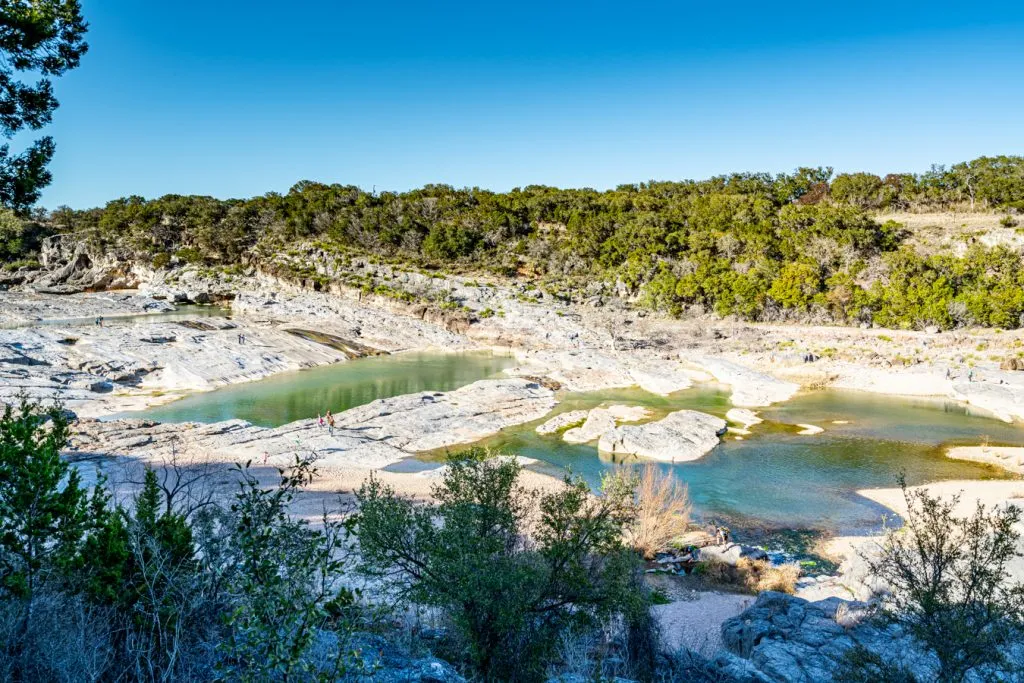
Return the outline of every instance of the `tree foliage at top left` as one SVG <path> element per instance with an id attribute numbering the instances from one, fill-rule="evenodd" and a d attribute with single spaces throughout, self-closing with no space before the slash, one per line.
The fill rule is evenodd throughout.
<path id="1" fill-rule="evenodd" d="M 52 80 L 77 67 L 88 48 L 85 38 L 88 26 L 82 15 L 79 0 L 4 0 L 0 5 L 0 131 L 8 140 L 24 130 L 38 130 L 51 122 L 53 113 L 59 105 L 53 91 Z M 23 213 L 36 202 L 41 191 L 53 179 L 47 167 L 56 149 L 52 137 L 43 136 L 19 154 L 12 153 L 9 145 L 0 146 L 0 204 Z"/>

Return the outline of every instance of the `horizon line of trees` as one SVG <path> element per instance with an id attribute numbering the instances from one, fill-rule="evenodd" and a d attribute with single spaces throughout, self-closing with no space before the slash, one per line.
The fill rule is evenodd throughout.
<path id="1" fill-rule="evenodd" d="M 743 173 L 697 181 L 641 183 L 603 191 L 530 186 L 503 193 L 433 184 L 403 193 L 368 193 L 356 187 L 301 181 L 284 194 L 272 193 L 244 200 L 170 195 L 152 200 L 127 196 L 92 210 L 59 209 L 22 223 L 21 233 L 0 221 L 0 252 L 9 263 L 24 259 L 46 234 L 77 232 L 101 249 L 122 248 L 160 268 L 183 261 L 210 266 L 251 265 L 281 256 L 285 246 L 311 242 L 328 249 L 404 261 L 423 267 L 482 271 L 533 277 L 553 291 L 572 294 L 580 283 L 617 283 L 645 305 L 676 315 L 706 312 L 752 320 L 809 320 L 847 323 L 870 322 L 893 327 L 1020 326 L 1024 320 L 1024 264 L 1016 247 L 984 247 L 966 233 L 962 253 L 918 253 L 900 224 L 878 223 L 877 211 L 997 210 L 1004 212 L 1002 224 L 1013 229 L 1024 209 L 1024 156 L 984 157 L 920 174 L 834 174 L 831 168 L 800 168 L 791 174 Z"/>

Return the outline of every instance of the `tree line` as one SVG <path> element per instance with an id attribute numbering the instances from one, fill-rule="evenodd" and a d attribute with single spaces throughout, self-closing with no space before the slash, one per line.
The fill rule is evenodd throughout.
<path id="1" fill-rule="evenodd" d="M 12 261 L 37 242 L 40 231 L 78 233 L 102 248 L 125 248 L 160 268 L 182 261 L 210 266 L 254 265 L 291 245 L 310 241 L 334 249 L 377 256 L 430 268 L 487 270 L 506 275 L 530 275 L 554 288 L 571 291 L 574 283 L 615 282 L 644 304 L 674 314 L 710 312 L 753 320 L 816 320 L 904 327 L 972 325 L 1018 327 L 1024 314 L 1023 269 L 1017 250 L 975 244 L 971 234 L 962 235 L 963 253 L 921 254 L 911 248 L 902 225 L 877 218 L 883 211 L 1000 211 L 1006 228 L 1015 228 L 1024 204 L 1024 157 L 985 157 L 919 174 L 839 174 L 828 168 L 802 168 L 790 174 L 742 173 L 696 181 L 642 183 L 603 191 L 530 186 L 504 193 L 434 184 L 404 193 L 369 193 L 355 187 L 302 181 L 283 194 L 271 193 L 243 201 L 172 195 L 152 200 L 129 196 L 88 211 L 62 208 L 25 223 L 25 237 L 0 234 L 0 247 Z"/>

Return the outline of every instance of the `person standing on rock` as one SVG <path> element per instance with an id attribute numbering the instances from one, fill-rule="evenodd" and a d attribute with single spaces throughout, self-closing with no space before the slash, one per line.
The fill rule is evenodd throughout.
<path id="1" fill-rule="evenodd" d="M 324 417 L 318 412 L 317 421 L 317 423 L 318 427 L 322 429 L 325 425 Z"/>
<path id="2" fill-rule="evenodd" d="M 335 419 L 329 408 L 326 412 L 326 418 L 329 430 L 330 435 L 334 436 L 333 435 L 335 424 Z"/>

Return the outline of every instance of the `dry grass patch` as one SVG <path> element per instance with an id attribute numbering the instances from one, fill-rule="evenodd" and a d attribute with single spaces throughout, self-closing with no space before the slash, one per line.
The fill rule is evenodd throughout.
<path id="1" fill-rule="evenodd" d="M 774 591 L 792 594 L 796 591 L 796 582 L 800 575 L 800 567 L 794 564 L 773 565 L 769 561 L 740 559 L 737 565 L 737 569 L 743 577 L 744 582 L 748 589 L 755 593 L 766 591 Z"/>
<path id="2" fill-rule="evenodd" d="M 716 560 L 701 563 L 697 569 L 699 576 L 707 583 L 725 587 L 737 588 L 755 594 L 767 591 L 775 591 L 790 594 L 795 593 L 797 580 L 800 575 L 799 565 L 792 564 L 774 565 L 766 560 L 750 560 L 742 557 L 735 566 Z"/>
<path id="3" fill-rule="evenodd" d="M 643 555 L 645 559 L 652 559 L 660 552 L 668 548 L 670 541 L 688 530 L 692 507 L 689 499 L 687 486 L 677 480 L 671 472 L 662 472 L 656 465 L 645 465 L 637 478 L 636 493 L 637 515 L 635 523 L 626 532 L 626 542 Z"/>

